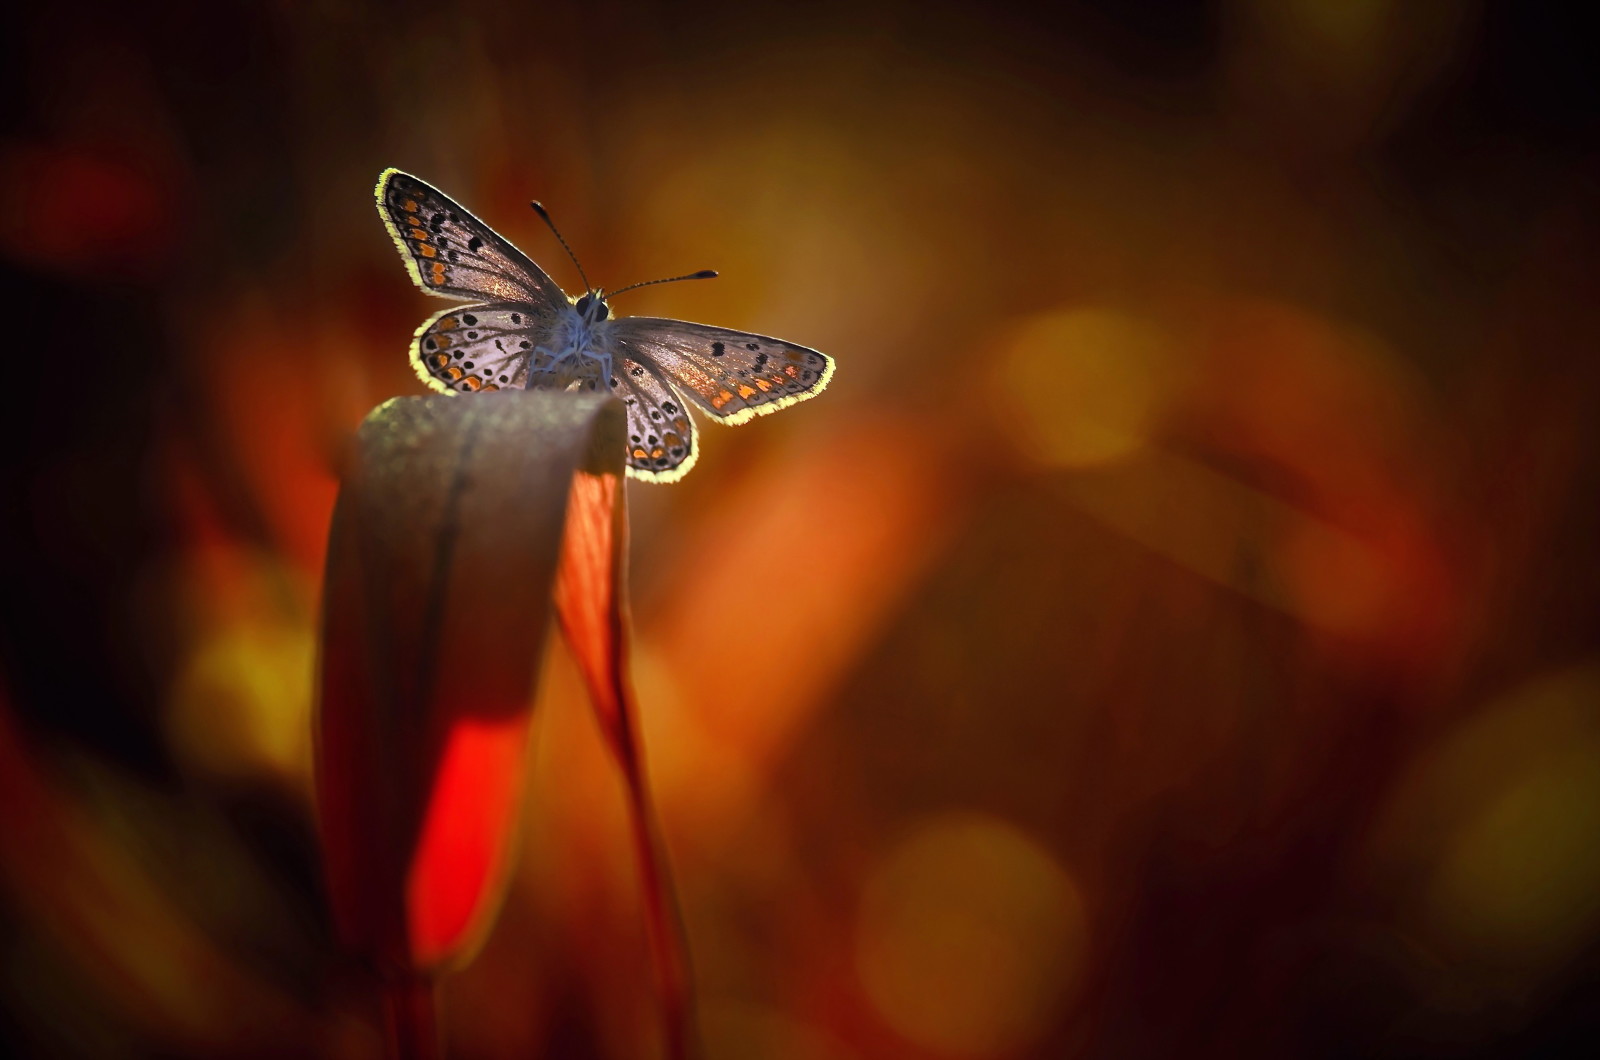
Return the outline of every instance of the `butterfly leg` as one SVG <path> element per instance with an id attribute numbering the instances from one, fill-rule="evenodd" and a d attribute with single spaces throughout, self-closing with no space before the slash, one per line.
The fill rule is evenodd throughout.
<path id="1" fill-rule="evenodd" d="M 563 356 L 543 345 L 539 345 L 532 349 L 523 389 L 543 389 L 548 384 L 541 381 L 553 373 Z"/>
<path id="2" fill-rule="evenodd" d="M 609 356 L 586 353 L 577 347 L 569 345 L 558 352 L 544 346 L 535 347 L 531 363 L 538 368 L 529 372 L 524 388 L 597 391 L 604 388 L 609 379 Z"/>

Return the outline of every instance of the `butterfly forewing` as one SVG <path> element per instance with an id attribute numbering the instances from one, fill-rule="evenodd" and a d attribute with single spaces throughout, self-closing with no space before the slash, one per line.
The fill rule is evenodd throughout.
<path id="1" fill-rule="evenodd" d="M 472 392 L 525 387 L 530 372 L 539 373 L 551 363 L 551 352 L 540 344 L 550 335 L 549 314 L 527 303 L 493 303 L 452 307 L 433 316 L 417 331 L 411 359 L 418 375 L 427 385 L 441 391 Z"/>
<path id="2" fill-rule="evenodd" d="M 380 213 L 415 282 L 427 292 L 462 299 L 488 298 L 498 301 L 523 301 L 554 311 L 567 305 L 566 295 L 538 266 L 468 211 L 426 182 L 391 168 L 381 173 L 375 192 Z"/>
<path id="3" fill-rule="evenodd" d="M 767 336 L 664 318 L 628 317 L 613 321 L 607 334 L 613 354 L 656 365 L 675 388 L 720 422 L 736 425 L 811 397 L 824 390 L 833 372 L 833 361 L 818 351 Z"/>

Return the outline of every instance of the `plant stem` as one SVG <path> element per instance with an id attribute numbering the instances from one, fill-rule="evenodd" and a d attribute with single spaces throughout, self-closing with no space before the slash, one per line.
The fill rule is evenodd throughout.
<path id="1" fill-rule="evenodd" d="M 639 871 L 650 946 L 656 970 L 668 1060 L 688 1060 L 696 1054 L 687 941 L 670 872 L 666 868 L 664 848 L 652 804 L 644 784 L 642 770 L 626 769 L 633 838 Z"/>
<path id="2" fill-rule="evenodd" d="M 387 1046 L 386 1055 L 393 1060 L 439 1060 L 442 1054 L 437 1017 L 436 983 L 429 977 L 418 975 L 399 975 L 385 979 L 383 987 Z"/>
<path id="3" fill-rule="evenodd" d="M 628 676 L 629 630 L 626 586 L 627 530 L 626 499 L 621 475 L 580 473 L 574 478 L 569 503 L 562 563 L 554 585 L 558 618 L 584 678 L 601 724 L 623 776 L 649 940 L 658 986 L 667 1060 L 691 1060 L 697 1053 L 689 955 L 667 857 L 648 788 L 642 747 L 637 737 L 636 706 Z"/>

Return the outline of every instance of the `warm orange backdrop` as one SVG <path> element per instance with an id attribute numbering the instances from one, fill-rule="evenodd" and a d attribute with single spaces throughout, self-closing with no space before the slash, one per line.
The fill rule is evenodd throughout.
<path id="1" fill-rule="evenodd" d="M 840 367 L 825 396 L 732 431 L 706 425 L 700 465 L 676 487 L 631 486 L 637 666 L 643 736 L 693 946 L 708 1058 L 1551 1056 L 1592 1036 L 1600 981 L 1600 420 L 1596 57 L 1592 40 L 1553 5 L 1262 0 L 1008 5 L 864 3 L 744 3 L 36 5 L 0 33 L 0 264 L 9 310 L 0 514 L 6 585 L 0 591 L 0 1050 L 51 1056 L 375 1056 L 376 1017 L 331 937 L 312 837 L 308 729 L 319 574 L 341 449 L 371 406 L 420 389 L 404 356 L 413 328 L 440 304 L 412 289 L 372 207 L 371 182 L 390 164 L 438 183 L 571 285 L 576 275 L 525 201 L 541 198 L 603 286 L 715 267 L 723 278 L 625 294 L 615 308 L 753 329 L 828 351 Z M 542 682 L 532 800 L 507 908 L 484 953 L 444 990 L 451 1056 L 647 1057 L 655 1037 L 650 972 L 619 787 L 570 659 L 556 648 Z"/>

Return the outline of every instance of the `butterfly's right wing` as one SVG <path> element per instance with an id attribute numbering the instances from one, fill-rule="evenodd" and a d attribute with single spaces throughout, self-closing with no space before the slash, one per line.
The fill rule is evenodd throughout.
<path id="1" fill-rule="evenodd" d="M 413 281 L 426 292 L 446 297 L 526 303 L 533 314 L 555 314 L 570 303 L 561 288 L 523 253 L 443 193 L 418 178 L 391 168 L 382 172 L 375 189 L 379 213 L 400 252 Z"/>
<path id="2" fill-rule="evenodd" d="M 734 426 L 815 396 L 827 386 L 835 369 L 832 359 L 816 350 L 767 336 L 666 318 L 624 317 L 607 324 L 612 353 L 657 366 L 668 381 L 718 422 Z"/>
<path id="3" fill-rule="evenodd" d="M 431 388 L 443 392 L 461 393 L 525 387 L 529 374 L 542 372 L 552 361 L 551 353 L 543 347 L 552 333 L 547 314 L 541 312 L 538 305 L 520 302 L 505 302 L 452 307 L 434 315 L 417 330 L 410 360 L 419 378 Z M 572 313 L 572 309 L 564 304 L 559 312 Z"/>

